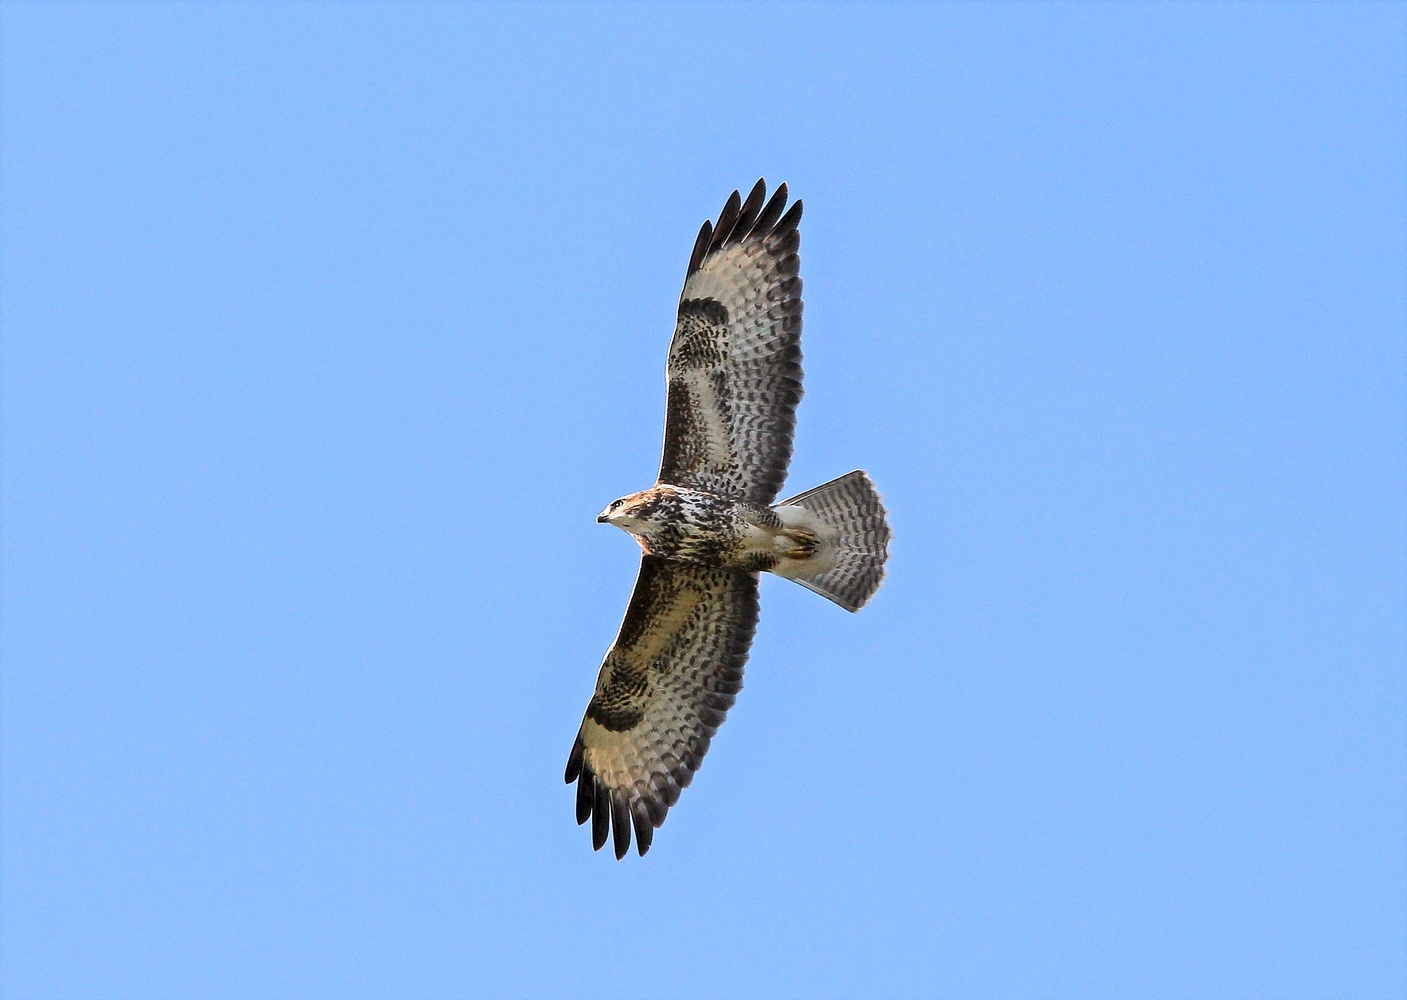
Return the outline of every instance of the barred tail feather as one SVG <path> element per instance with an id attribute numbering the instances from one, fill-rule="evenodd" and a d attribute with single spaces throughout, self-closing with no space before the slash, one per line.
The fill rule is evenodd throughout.
<path id="1" fill-rule="evenodd" d="M 855 471 L 779 503 L 777 507 L 800 507 L 835 531 L 833 541 L 829 539 L 825 556 L 830 568 L 819 574 L 786 573 L 788 577 L 852 612 L 857 611 L 877 591 L 883 578 L 890 532 L 884 507 L 874 486 L 864 471 Z"/>

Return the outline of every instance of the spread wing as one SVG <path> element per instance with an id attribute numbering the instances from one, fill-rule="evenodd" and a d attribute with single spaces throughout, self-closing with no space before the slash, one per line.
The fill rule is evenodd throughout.
<path id="1" fill-rule="evenodd" d="M 615 857 L 622 858 L 630 846 L 632 824 L 641 856 L 649 849 L 653 834 L 695 772 L 741 686 L 742 673 L 758 619 L 758 575 L 674 562 L 648 555 L 643 558 L 637 583 L 616 641 L 608 651 L 566 769 L 566 782 L 577 781 L 576 815 L 579 825 L 591 818 L 594 849 L 601 849 L 613 825 Z"/>
<path id="2" fill-rule="evenodd" d="M 746 498 L 765 505 L 774 501 L 784 481 L 792 450 L 796 406 L 802 395 L 801 351 L 802 305 L 798 250 L 802 203 L 797 200 L 783 216 L 788 193 L 784 183 L 764 206 L 765 184 L 760 179 L 744 203 L 734 191 L 714 226 L 705 221 L 691 257 L 668 359 L 667 418 L 660 481 Z"/>

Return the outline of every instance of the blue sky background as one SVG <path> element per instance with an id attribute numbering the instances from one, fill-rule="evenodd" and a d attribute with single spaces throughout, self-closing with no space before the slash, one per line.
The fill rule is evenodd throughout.
<path id="1" fill-rule="evenodd" d="M 3 5 L 3 901 L 0 989 L 7 998 L 695 997 L 1388 998 L 1407 992 L 1407 14 L 1403 4 L 778 6 L 8 4 Z M 665 345 L 696 228 L 760 175 L 805 199 L 806 369 L 792 491 L 863 466 L 884 491 L 896 534 L 888 584 L 856 617 L 783 580 L 763 580 L 763 620 L 738 704 L 647 859 L 593 854 L 560 773 L 633 583 L 637 548 L 592 518 L 608 500 L 652 483 L 660 446 Z"/>

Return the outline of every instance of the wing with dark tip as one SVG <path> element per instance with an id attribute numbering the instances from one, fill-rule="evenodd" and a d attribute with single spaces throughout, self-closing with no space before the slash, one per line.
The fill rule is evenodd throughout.
<path id="1" fill-rule="evenodd" d="M 767 201 L 765 183 L 760 179 L 745 201 L 734 191 L 714 226 L 705 221 L 691 256 L 668 360 L 668 388 L 665 439 L 660 482 L 705 489 L 770 505 L 780 490 L 791 457 L 796 406 L 802 395 L 801 351 L 802 305 L 798 250 L 802 203 L 798 200 L 786 212 L 787 192 L 785 183 Z"/>
<path id="2" fill-rule="evenodd" d="M 647 555 L 643 558 L 637 583 L 616 641 L 608 651 L 566 768 L 566 782 L 577 782 L 576 815 L 579 825 L 591 820 L 593 845 L 599 851 L 614 829 L 614 850 L 618 860 L 628 851 L 633 827 L 639 853 L 643 856 L 682 788 L 687 787 L 741 686 L 742 673 L 758 619 L 758 575 L 678 563 Z"/>

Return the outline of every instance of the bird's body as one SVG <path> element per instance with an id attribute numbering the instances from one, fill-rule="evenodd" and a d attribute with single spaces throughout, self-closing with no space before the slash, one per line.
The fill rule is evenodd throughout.
<path id="1" fill-rule="evenodd" d="M 592 821 L 593 844 L 598 850 L 613 832 L 617 859 L 629 848 L 632 827 L 642 856 L 683 787 L 689 784 L 738 690 L 758 616 L 758 573 L 767 570 L 793 580 L 855 612 L 881 584 L 890 534 L 882 503 L 865 473 L 856 471 L 780 503 L 774 503 L 790 461 L 796 404 L 802 396 L 800 354 L 799 201 L 787 211 L 785 184 L 764 205 L 765 185 L 760 180 L 744 202 L 735 190 L 715 225 L 704 223 L 690 260 L 667 367 L 669 385 L 663 458 L 656 486 L 613 502 L 597 518 L 633 534 L 643 550 L 640 574 L 620 631 L 607 655 L 567 765 L 566 780 L 577 782 L 577 822 Z"/>
<path id="2" fill-rule="evenodd" d="M 812 559 L 819 554 L 824 561 L 821 540 L 832 538 L 835 531 L 799 507 L 783 507 L 774 509 L 742 498 L 731 498 L 706 491 L 661 484 L 616 502 L 621 506 L 607 509 L 597 520 L 619 526 L 636 537 L 644 553 L 679 562 L 718 567 L 740 572 L 775 571 L 785 563 L 809 560 L 808 571 L 823 572 L 822 562 Z"/>

